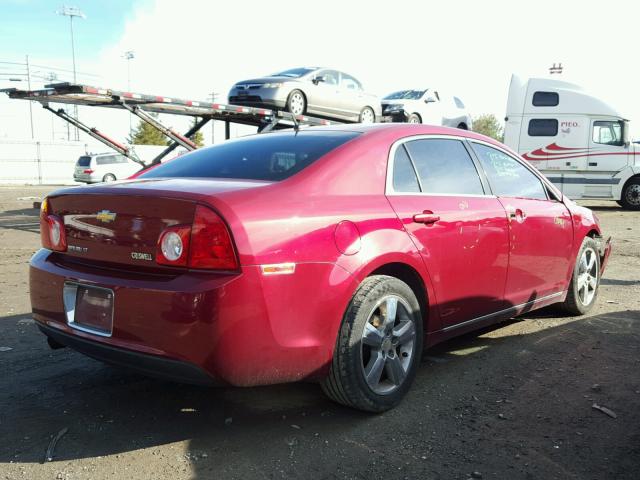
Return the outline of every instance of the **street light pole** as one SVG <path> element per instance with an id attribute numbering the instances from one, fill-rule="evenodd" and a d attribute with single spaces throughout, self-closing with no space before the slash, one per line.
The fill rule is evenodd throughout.
<path id="1" fill-rule="evenodd" d="M 63 6 L 62 9 L 57 12 L 59 15 L 68 16 L 70 20 L 71 47 L 72 51 L 73 77 L 74 84 L 77 83 L 76 71 L 75 54 L 74 36 L 73 29 L 73 18 L 77 17 L 85 19 L 86 17 L 84 13 L 77 7 Z M 78 114 L 77 105 L 74 105 L 74 116 L 78 119 Z M 75 140 L 78 141 L 79 139 L 79 131 L 76 127 L 75 132 Z"/>

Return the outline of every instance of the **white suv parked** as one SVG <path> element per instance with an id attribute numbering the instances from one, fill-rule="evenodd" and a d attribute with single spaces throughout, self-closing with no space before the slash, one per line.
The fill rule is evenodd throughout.
<path id="1" fill-rule="evenodd" d="M 132 161 L 123 155 L 110 153 L 103 153 L 101 154 L 93 154 L 79 157 L 75 167 L 74 176 L 74 181 L 87 183 L 108 182 L 120 179 L 125 179 L 132 175 L 141 169 L 141 165 Z"/>

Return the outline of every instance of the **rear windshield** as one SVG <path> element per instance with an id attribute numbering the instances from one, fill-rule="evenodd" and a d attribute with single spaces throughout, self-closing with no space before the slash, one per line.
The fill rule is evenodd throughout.
<path id="1" fill-rule="evenodd" d="M 90 166 L 91 158 L 90 156 L 80 156 L 77 162 L 77 166 L 83 167 L 87 167 Z"/>
<path id="2" fill-rule="evenodd" d="M 221 178 L 277 181 L 285 179 L 299 172 L 327 153 L 360 134 L 356 132 L 334 132 L 328 131 L 320 132 L 304 131 L 300 132 L 261 134 L 230 141 L 195 151 L 159 166 L 143 174 L 138 178 Z"/>

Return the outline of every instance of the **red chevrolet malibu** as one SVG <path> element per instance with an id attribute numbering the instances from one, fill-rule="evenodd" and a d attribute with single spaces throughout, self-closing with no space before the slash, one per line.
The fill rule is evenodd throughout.
<path id="1" fill-rule="evenodd" d="M 130 181 L 69 188 L 52 193 L 43 203 L 41 219 L 42 249 L 31 258 L 30 285 L 33 316 L 52 347 L 68 346 L 97 359 L 182 382 L 246 386 L 316 379 L 331 399 L 362 410 L 383 411 L 396 405 L 411 387 L 423 348 L 473 329 L 557 302 L 570 314 L 583 314 L 592 307 L 610 249 L 592 212 L 566 199 L 554 186 L 516 154 L 495 141 L 470 132 L 430 126 L 397 124 L 369 126 L 351 125 L 255 135 L 201 149 L 147 171 Z"/>

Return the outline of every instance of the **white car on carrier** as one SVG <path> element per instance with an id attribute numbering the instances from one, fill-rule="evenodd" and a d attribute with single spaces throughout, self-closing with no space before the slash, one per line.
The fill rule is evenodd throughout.
<path id="1" fill-rule="evenodd" d="M 600 99 L 585 92 L 580 86 L 555 79 L 533 79 L 524 80 L 514 75 L 511 80 L 508 99 L 504 143 L 515 150 L 547 176 L 570 199 L 597 199 L 614 200 L 627 209 L 640 210 L 640 145 L 631 143 L 629 139 L 629 122 L 612 107 Z"/>
<path id="2" fill-rule="evenodd" d="M 428 88 L 413 90 L 402 90 L 391 93 L 382 99 L 382 114 L 396 122 L 420 123 L 445 126 L 467 130 L 472 130 L 472 119 L 464 104 L 460 98 L 442 93 L 439 89 Z"/>
<path id="3" fill-rule="evenodd" d="M 103 153 L 101 154 L 92 154 L 81 156 L 76 163 L 74 173 L 74 180 L 78 182 L 91 183 L 108 182 L 127 178 L 141 169 L 141 165 L 129 159 L 123 155 L 115 153 Z"/>

